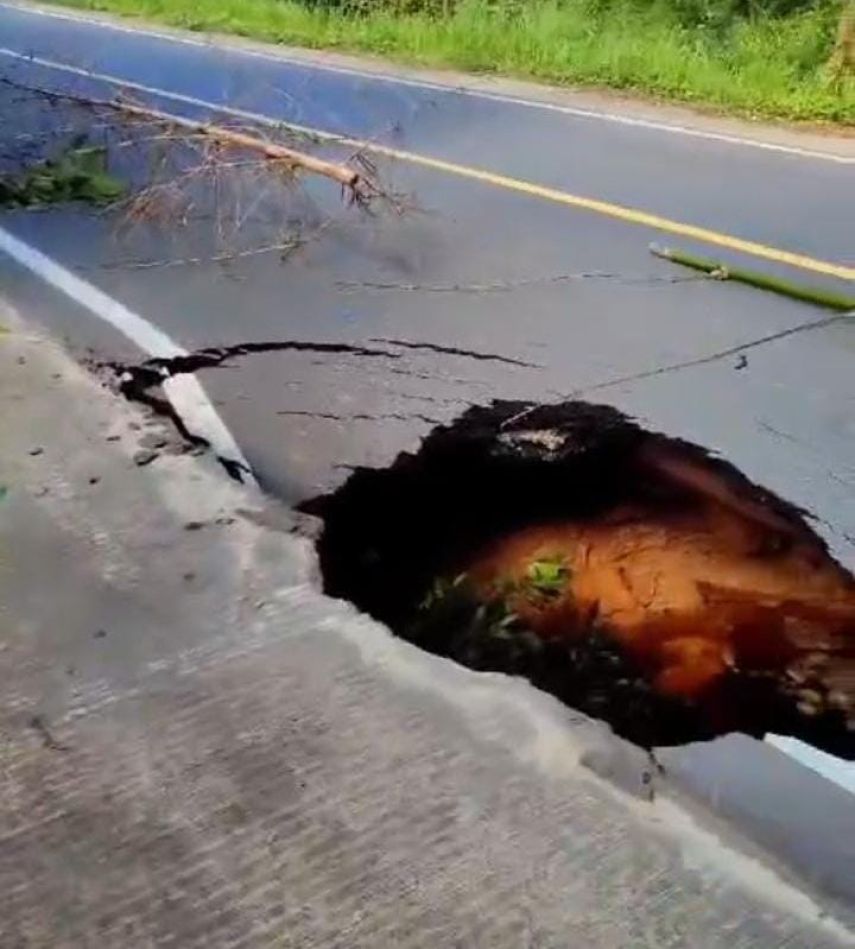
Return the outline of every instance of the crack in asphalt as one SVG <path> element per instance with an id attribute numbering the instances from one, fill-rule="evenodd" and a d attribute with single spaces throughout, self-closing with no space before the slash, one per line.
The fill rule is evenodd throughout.
<path id="1" fill-rule="evenodd" d="M 403 358 L 402 354 L 388 350 L 354 344 L 292 340 L 239 343 L 227 346 L 202 348 L 186 355 L 170 357 L 153 357 L 135 366 L 119 363 L 106 363 L 107 367 L 120 374 L 129 373 L 135 377 L 136 384 L 148 388 L 172 376 L 190 373 L 223 365 L 229 358 L 273 352 L 303 352 L 327 355 L 348 355 L 396 360 Z M 377 338 L 370 341 L 404 349 L 420 350 L 472 359 L 478 361 L 492 361 L 529 368 L 543 368 L 535 364 L 497 354 L 427 343 L 387 338 Z"/>
<path id="2" fill-rule="evenodd" d="M 837 314 L 818 320 L 813 320 L 740 344 L 700 357 L 614 378 L 578 388 L 560 396 L 562 400 L 579 398 L 579 396 L 629 383 L 636 382 L 700 366 L 711 364 L 781 339 L 805 332 L 828 327 L 843 322 L 855 321 L 855 311 Z M 501 427 L 505 428 L 522 420 L 535 410 L 536 406 L 525 409 L 503 422 Z"/>
<path id="3" fill-rule="evenodd" d="M 474 294 L 508 292 L 533 286 L 545 286 L 587 280 L 612 280 L 629 285 L 646 284 L 675 284 L 708 281 L 710 276 L 669 276 L 653 274 L 632 275 L 606 271 L 592 271 L 523 278 L 517 280 L 486 283 L 456 284 L 425 284 L 382 282 L 336 281 L 335 285 L 337 289 L 347 293 L 363 291 L 385 291 L 398 292 L 448 294 L 453 293 Z"/>
<path id="4" fill-rule="evenodd" d="M 385 350 L 344 343 L 325 343 L 289 340 L 233 344 L 229 346 L 204 348 L 182 356 L 149 359 L 136 367 L 120 366 L 122 370 L 144 374 L 150 373 L 152 377 L 151 385 L 170 376 L 191 373 L 204 369 L 218 367 L 230 358 L 272 352 L 300 352 L 321 353 L 329 355 L 349 355 L 395 359 L 401 358 L 400 354 Z"/>
<path id="5" fill-rule="evenodd" d="M 188 445 L 199 448 L 211 449 L 209 440 L 190 431 L 185 422 L 169 400 L 152 392 L 168 378 L 183 374 L 190 374 L 202 369 L 219 367 L 230 357 L 282 351 L 317 352 L 398 359 L 401 355 L 383 350 L 347 344 L 294 341 L 276 341 L 238 344 L 225 347 L 213 347 L 180 356 L 151 358 L 138 365 L 112 362 L 101 365 L 117 375 L 119 392 L 130 401 L 145 405 L 156 415 L 170 421 Z M 242 482 L 247 468 L 241 463 L 218 454 L 218 460 L 232 479 Z"/>
<path id="6" fill-rule="evenodd" d="M 434 425 L 442 424 L 442 420 L 418 413 L 383 413 L 375 414 L 359 413 L 347 415 L 339 415 L 334 413 L 320 412 L 305 410 L 280 410 L 275 413 L 279 416 L 286 416 L 305 417 L 324 420 L 345 421 L 380 421 L 389 420 L 408 421 L 415 420 Z"/>
<path id="7" fill-rule="evenodd" d="M 192 432 L 168 399 L 152 391 L 171 377 L 223 366 L 229 358 L 276 352 L 297 352 L 401 360 L 404 354 L 386 349 L 354 344 L 292 340 L 238 343 L 228 346 L 204 348 L 181 356 L 150 358 L 137 365 L 115 362 L 102 363 L 101 367 L 111 371 L 117 376 L 119 392 L 129 400 L 145 405 L 156 415 L 170 421 L 188 445 L 198 448 L 210 449 L 212 444 L 207 439 Z M 371 341 L 407 349 L 420 350 L 484 361 L 493 361 L 535 368 L 532 364 L 495 354 L 389 338 Z M 298 415 L 342 421 L 380 421 L 384 420 L 419 421 L 432 425 L 442 424 L 442 420 L 420 413 L 383 413 L 374 415 L 365 413 L 343 416 L 333 414 L 282 410 L 277 415 Z M 245 465 L 231 459 L 217 456 L 230 477 L 242 482 Z M 406 375 L 413 371 L 389 369 Z"/>
<path id="8" fill-rule="evenodd" d="M 825 454 L 810 443 L 791 434 L 775 427 L 762 419 L 757 419 L 757 426 L 779 439 L 795 445 L 804 452 L 816 458 L 825 459 Z M 847 478 L 830 469 L 826 469 L 825 474 L 831 479 L 848 488 L 855 488 L 855 481 Z"/>
<path id="9" fill-rule="evenodd" d="M 472 403 L 467 400 L 458 398 L 445 398 L 422 394 L 417 394 L 395 391 L 391 393 L 397 398 L 405 400 L 426 402 L 437 405 L 471 405 Z"/>
<path id="10" fill-rule="evenodd" d="M 779 340 L 798 334 L 828 327 L 838 323 L 855 321 L 855 313 L 842 313 L 822 319 L 809 321 L 762 337 L 699 357 L 662 366 L 636 373 L 614 378 L 573 390 L 566 398 L 572 398 L 585 394 L 632 382 L 640 381 L 698 366 L 707 365 Z"/>
<path id="11" fill-rule="evenodd" d="M 190 431 L 181 416 L 167 399 L 152 394 L 149 390 L 152 386 L 161 383 L 165 377 L 159 376 L 153 382 L 146 376 L 137 375 L 133 370 L 108 365 L 119 374 L 118 388 L 120 393 L 128 400 L 146 406 L 156 415 L 171 422 L 183 440 L 194 448 L 207 449 L 211 447 L 209 440 Z M 233 463 L 220 457 L 220 461 L 224 464 L 231 476 L 235 478 L 228 466 Z M 237 476 L 235 480 L 243 480 Z"/>
<path id="12" fill-rule="evenodd" d="M 407 349 L 428 351 L 446 355 L 460 356 L 480 361 L 491 361 L 528 368 L 543 368 L 541 365 L 500 355 L 475 351 L 426 342 L 398 340 L 389 338 L 371 338 L 371 342 L 381 343 Z"/>
<path id="13" fill-rule="evenodd" d="M 227 251 L 203 257 L 166 258 L 154 260 L 122 260 L 101 264 L 91 268 L 106 271 L 114 271 L 119 270 L 136 271 L 221 264 L 277 252 L 281 254 L 283 262 L 291 253 L 305 246 L 306 238 L 294 237 L 285 240 L 237 251 Z"/>
<path id="14" fill-rule="evenodd" d="M 771 434 L 776 438 L 794 445 L 806 453 L 816 456 L 822 456 L 822 453 L 817 451 L 815 448 L 803 440 L 787 432 L 781 430 L 775 427 L 763 419 L 758 418 L 756 421 L 759 428 Z"/>
<path id="15" fill-rule="evenodd" d="M 394 367 L 390 367 L 387 371 L 391 374 L 404 376 L 410 378 L 434 382 L 439 381 L 448 384 L 483 388 L 486 384 L 480 380 L 476 380 L 459 377 L 454 377 L 432 373 Z"/>

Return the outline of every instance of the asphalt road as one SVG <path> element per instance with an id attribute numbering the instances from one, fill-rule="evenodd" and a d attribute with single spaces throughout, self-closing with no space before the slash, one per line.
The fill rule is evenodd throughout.
<path id="1" fill-rule="evenodd" d="M 702 279 L 650 256 L 649 241 L 673 244 L 804 281 L 853 291 L 855 259 L 855 144 L 850 140 L 747 128 L 700 119 L 678 129 L 673 115 L 561 93 L 521 102 L 517 87 L 495 84 L 488 95 L 396 73 L 377 76 L 306 57 L 285 58 L 0 5 L 0 77 L 28 86 L 111 98 L 119 87 L 172 114 L 248 119 L 245 113 L 369 141 L 388 152 L 369 151 L 384 187 L 405 196 L 401 206 L 368 214 L 345 204 L 327 181 L 306 181 L 298 190 L 242 194 L 252 213 L 233 239 L 241 255 L 225 263 L 210 260 L 220 247 L 208 215 L 125 229 L 115 216 L 74 208 L 5 213 L 0 228 L 108 296 L 71 298 L 37 274 L 0 252 L 0 289 L 24 312 L 65 336 L 72 349 L 98 361 L 140 362 L 147 354 L 102 318 L 106 308 L 124 306 L 187 351 L 252 343 L 316 343 L 318 348 L 240 354 L 196 374 L 262 485 L 292 503 L 340 484 L 354 464 L 384 465 L 472 403 L 501 398 L 556 400 L 572 395 L 615 405 L 650 426 L 718 450 L 752 478 L 811 512 L 836 556 L 855 569 L 855 326 L 812 307 L 731 283 Z M 72 108 L 0 87 L 0 150 L 6 157 L 42 136 L 58 138 L 87 120 Z M 281 238 L 284 221 L 307 240 L 290 256 L 253 251 Z M 385 355 L 322 351 L 329 343 L 383 351 Z M 354 146 L 325 144 L 322 152 L 344 159 Z M 705 228 L 709 239 L 687 237 L 686 228 Z M 639 224 L 639 213 L 665 219 Z"/>
<path id="2" fill-rule="evenodd" d="M 736 355 L 690 365 L 715 354 L 826 317 L 821 310 L 734 285 L 699 279 L 650 257 L 647 244 L 654 239 L 832 286 L 851 282 L 628 221 L 619 214 L 624 207 L 747 241 L 849 270 L 855 259 L 855 151 L 847 141 L 821 140 L 778 139 L 775 150 L 718 138 L 708 122 L 695 134 L 663 128 L 629 110 L 621 121 L 579 113 L 576 99 L 529 104 L 272 57 L 3 6 L 0 71 L 15 82 L 104 96 L 115 95 L 116 86 L 66 69 L 93 71 L 131 84 L 135 96 L 184 116 L 206 112 L 183 97 L 342 134 L 619 206 L 617 215 L 588 210 L 445 170 L 375 155 L 381 179 L 407 194 L 418 211 L 367 218 L 345 208 L 327 182 L 308 184 L 305 200 L 319 220 L 327 213 L 336 223 L 286 264 L 274 253 L 231 263 L 128 269 L 123 261 L 196 258 L 205 239 L 198 228 L 177 229 L 171 240 L 137 234 L 130 253 L 106 218 L 67 210 L 6 216 L 4 226 L 154 324 L 187 349 L 289 339 L 360 343 L 379 338 L 488 352 L 531 364 L 526 367 L 404 348 L 395 360 L 285 353 L 254 355 L 199 375 L 263 484 L 293 501 L 338 483 L 352 464 L 385 464 L 401 449 L 413 447 L 434 421 L 451 419 L 468 403 L 496 397 L 554 399 L 573 393 L 616 404 L 655 426 L 722 451 L 750 475 L 817 514 L 839 557 L 855 563 L 855 462 L 851 357 L 855 331 L 845 323 L 798 333 L 746 351 L 747 365 Z M 115 332 L 14 266 L 3 264 L 4 284 L 77 345 L 93 345 L 101 357 L 132 354 Z"/>

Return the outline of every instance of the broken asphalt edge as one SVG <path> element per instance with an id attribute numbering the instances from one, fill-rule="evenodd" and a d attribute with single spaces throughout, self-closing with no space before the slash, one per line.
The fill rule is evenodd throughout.
<path id="1" fill-rule="evenodd" d="M 9 492 L 0 509 L 0 641 L 0 701 L 0 735 L 20 735 L 36 721 L 64 735 L 89 715 L 160 685 L 163 670 L 187 674 L 214 655 L 239 655 L 286 636 L 322 636 L 351 652 L 350 662 L 364 664 L 396 690 L 425 696 L 445 709 L 471 739 L 473 754 L 481 747 L 500 747 L 524 769 L 550 783 L 567 781 L 604 800 L 637 823 L 644 835 L 678 851 L 686 871 L 738 888 L 761 911 L 797 919 L 808 931 L 843 944 L 855 944 L 855 913 L 851 904 L 811 881 L 783 855 L 752 840 L 753 828 L 739 825 L 739 813 L 710 807 L 689 783 L 656 772 L 644 752 L 615 737 L 607 727 L 565 707 L 523 681 L 496 674 L 476 673 L 416 649 L 349 605 L 323 596 L 312 544 L 295 532 L 299 517 L 280 504 L 228 479 L 212 457 L 187 452 L 161 420 L 120 398 L 84 371 L 56 343 L 4 307 L 0 321 L 9 330 L 0 339 L 0 482 Z M 55 671 L 75 639 L 75 616 L 81 612 L 90 625 L 99 598 L 118 593 L 130 599 L 143 617 L 156 612 L 169 628 L 169 637 L 140 642 L 111 662 L 75 672 L 73 685 Z M 68 617 L 67 639 L 49 649 L 26 641 L 48 601 L 74 594 L 47 582 L 54 543 L 82 565 L 85 607 L 53 605 Z M 36 550 L 40 570 L 16 570 L 16 556 Z M 825 794 L 831 786 L 805 769 L 806 787 Z M 182 585 L 199 574 L 204 582 L 190 594 Z M 89 626 L 79 631 L 78 642 L 93 635 Z M 757 742 L 757 754 L 779 754 Z M 37 616 L 15 610 L 31 606 Z"/>

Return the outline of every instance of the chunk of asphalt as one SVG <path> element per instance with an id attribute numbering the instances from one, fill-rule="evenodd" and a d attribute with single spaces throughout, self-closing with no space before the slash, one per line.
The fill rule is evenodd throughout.
<path id="1" fill-rule="evenodd" d="M 161 433 L 153 432 L 142 436 L 139 440 L 139 444 L 142 449 L 155 450 L 166 448 L 169 444 L 169 439 Z"/>
<path id="2" fill-rule="evenodd" d="M 149 449 L 141 449 L 134 454 L 133 458 L 134 462 L 137 466 L 142 467 L 149 465 L 158 457 L 158 453 L 156 451 Z"/>

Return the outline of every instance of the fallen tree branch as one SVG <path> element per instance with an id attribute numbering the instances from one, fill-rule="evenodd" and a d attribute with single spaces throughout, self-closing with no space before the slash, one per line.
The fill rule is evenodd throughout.
<path id="1" fill-rule="evenodd" d="M 128 102 L 120 98 L 112 99 L 103 99 L 70 93 L 63 93 L 18 83 L 3 77 L 3 85 L 46 96 L 52 99 L 73 101 L 86 106 L 108 108 L 138 118 L 188 130 L 201 137 L 233 147 L 259 152 L 266 158 L 328 178 L 349 189 L 354 196 L 360 197 L 360 187 L 364 186 L 368 192 L 376 191 L 360 173 L 344 164 L 331 162 L 317 158 L 301 151 L 214 123 L 189 119 L 180 116 Z"/>
<path id="2" fill-rule="evenodd" d="M 113 103 L 113 107 L 132 116 L 161 121 L 166 124 L 188 129 L 196 134 L 230 146 L 259 152 L 267 158 L 329 178 L 354 191 L 362 180 L 360 174 L 346 165 L 330 162 L 276 143 L 213 123 L 201 122 L 119 101 Z"/>

